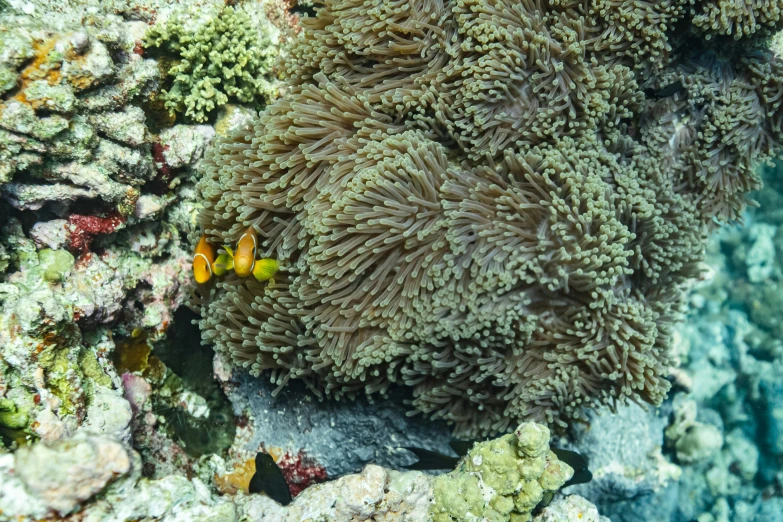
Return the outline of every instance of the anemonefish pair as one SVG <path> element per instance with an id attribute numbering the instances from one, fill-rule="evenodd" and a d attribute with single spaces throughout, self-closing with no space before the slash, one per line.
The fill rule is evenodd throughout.
<path id="1" fill-rule="evenodd" d="M 268 258 L 256 259 L 257 243 L 257 237 L 254 229 L 251 225 L 240 237 L 234 250 L 227 246 L 223 246 L 225 252 L 216 257 L 214 248 L 206 241 L 206 235 L 202 235 L 195 251 L 193 262 L 193 274 L 197 283 L 203 284 L 209 281 L 213 275 L 220 276 L 231 270 L 235 272 L 237 276 L 244 278 L 252 275 L 260 282 L 269 280 L 276 274 L 279 268 L 278 262 L 274 259 Z"/>

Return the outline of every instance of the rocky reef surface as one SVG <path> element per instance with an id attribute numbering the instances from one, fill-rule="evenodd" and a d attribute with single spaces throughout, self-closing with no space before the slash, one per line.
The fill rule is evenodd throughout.
<path id="1" fill-rule="evenodd" d="M 164 35 L 168 20 L 187 20 L 191 32 L 214 26 L 214 15 L 225 8 L 223 1 L 94 1 L 0 0 L 0 505 L 0 520 L 306 520 L 304 513 L 332 520 L 468 520 L 467 513 L 482 511 L 488 520 L 585 521 L 776 521 L 783 518 L 783 176 L 782 166 L 764 168 L 766 188 L 756 195 L 761 206 L 746 213 L 744 226 L 723 229 L 710 240 L 707 273 L 690 295 L 688 320 L 677 330 L 675 350 L 681 366 L 671 369 L 672 392 L 660 408 L 622 407 L 616 412 L 599 412 L 553 436 L 551 445 L 575 449 L 587 457 L 594 477 L 591 483 L 563 489 L 547 507 L 532 511 L 544 490 L 556 491 L 570 474 L 549 451 L 548 432 L 532 423 L 523 432 L 477 446 L 454 472 L 439 476 L 398 470 L 415 460 L 405 446 L 449 452 L 450 430 L 445 424 L 406 415 L 405 396 L 322 403 L 303 387 L 291 386 L 273 397 L 274 384 L 251 376 L 201 344 L 195 314 L 186 307 L 193 289 L 190 272 L 198 206 L 194 185 L 202 155 L 215 137 L 246 126 L 276 91 L 275 72 L 269 59 L 296 30 L 296 15 L 283 4 L 267 0 L 238 2 L 245 36 L 269 54 L 252 65 L 265 81 L 211 100 L 194 101 L 191 84 L 203 86 L 210 76 L 178 80 L 169 76 L 173 59 L 146 38 L 151 28 Z M 258 450 L 273 454 L 296 498 L 287 508 L 247 491 Z M 502 484 L 499 478 L 522 465 L 529 473 L 521 490 Z M 489 464 L 484 451 L 504 458 Z"/>
<path id="2" fill-rule="evenodd" d="M 783 285 L 783 183 L 783 165 L 779 162 L 761 169 L 766 187 L 755 195 L 760 207 L 747 211 L 743 223 L 716 233 L 710 240 L 704 276 L 690 294 L 688 319 L 677 330 L 675 348 L 680 367 L 671 369 L 672 392 L 660 408 L 646 411 L 637 406 L 623 407 L 615 414 L 592 415 L 589 430 L 578 425 L 571 430 L 571 442 L 590 459 L 594 479 L 590 484 L 577 486 L 570 490 L 592 500 L 615 522 L 640 522 L 649 520 L 715 522 L 771 522 L 783 518 L 782 426 L 780 420 L 783 409 L 783 332 L 781 328 Z"/>

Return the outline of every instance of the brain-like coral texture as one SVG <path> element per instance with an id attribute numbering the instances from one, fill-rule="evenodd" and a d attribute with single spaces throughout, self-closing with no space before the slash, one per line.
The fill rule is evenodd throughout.
<path id="1" fill-rule="evenodd" d="M 458 0 L 330 1 L 304 22 L 303 35 L 286 54 L 287 94 L 269 107 L 252 128 L 221 140 L 209 156 L 200 189 L 204 206 L 198 220 L 212 246 L 234 245 L 249 226 L 259 235 L 258 257 L 277 258 L 281 269 L 271 282 L 227 274 L 203 287 L 203 338 L 255 374 L 264 373 L 281 386 L 299 378 L 317 393 L 338 397 L 387 391 L 394 383 L 411 387 L 415 410 L 451 422 L 463 435 L 505 430 L 526 418 L 561 424 L 580 415 L 582 408 L 626 400 L 656 403 L 666 394 L 672 327 L 680 317 L 685 287 L 698 273 L 706 234 L 719 223 L 740 218 L 747 192 L 760 186 L 754 167 L 773 154 L 783 138 L 783 64 L 765 48 L 760 34 L 704 37 L 700 15 L 686 1 Z M 749 11 L 766 9 L 748 0 Z"/>

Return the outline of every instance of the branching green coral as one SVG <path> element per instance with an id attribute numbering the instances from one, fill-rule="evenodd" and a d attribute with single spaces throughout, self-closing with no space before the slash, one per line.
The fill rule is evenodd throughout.
<path id="1" fill-rule="evenodd" d="M 231 101 L 246 103 L 265 103 L 275 96 L 276 88 L 268 77 L 276 53 L 269 39 L 253 22 L 243 8 L 226 6 L 195 31 L 186 20 L 175 17 L 164 24 L 151 28 L 146 37 L 146 47 L 163 47 L 169 52 L 174 54 L 178 60 L 167 73 L 173 80 L 172 86 L 162 94 L 167 110 L 183 114 L 199 123 L 208 120 L 209 113 Z"/>

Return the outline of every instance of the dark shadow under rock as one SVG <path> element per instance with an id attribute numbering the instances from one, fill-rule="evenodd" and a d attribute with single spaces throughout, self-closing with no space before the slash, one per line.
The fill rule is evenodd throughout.
<path id="1" fill-rule="evenodd" d="M 293 382 L 280 392 L 277 397 L 271 397 L 275 386 L 263 377 L 256 378 L 241 370 L 235 370 L 224 388 L 237 416 L 247 415 L 253 432 L 245 447 L 254 452 L 261 446 L 278 446 L 295 453 L 302 450 L 327 469 L 328 476 L 333 477 L 359 471 L 365 464 L 372 463 L 391 468 L 397 468 L 412 463 L 416 458 L 402 447 L 418 447 L 453 454 L 448 444 L 452 437 L 451 430 L 445 423 L 430 421 L 419 416 L 411 417 L 406 415 L 411 409 L 404 404 L 405 396 L 401 390 L 394 391 L 388 399 L 375 399 L 371 402 L 363 397 L 356 400 L 337 401 L 329 400 L 320 401 L 298 382 Z"/>

